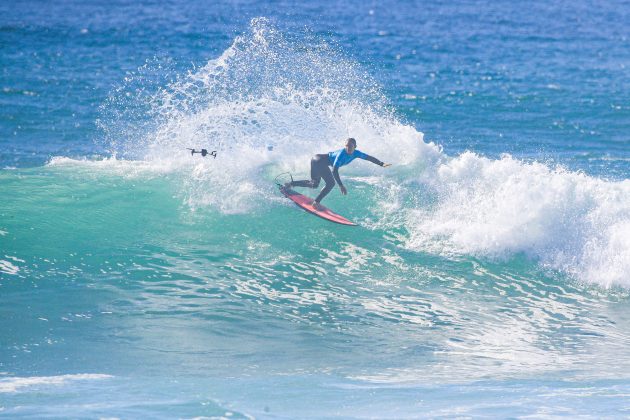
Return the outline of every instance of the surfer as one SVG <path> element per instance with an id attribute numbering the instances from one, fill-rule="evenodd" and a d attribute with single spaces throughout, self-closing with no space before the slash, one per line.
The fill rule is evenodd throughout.
<path id="1" fill-rule="evenodd" d="M 301 187 L 317 188 L 322 178 L 325 180 L 325 186 L 314 200 L 313 207 L 318 208 L 321 201 L 332 189 L 336 182 L 339 186 L 340 190 L 343 195 L 347 195 L 347 190 L 341 181 L 338 171 L 340 167 L 349 164 L 356 158 L 364 159 L 383 167 L 387 167 L 392 165 L 383 162 L 356 149 L 357 144 L 355 138 L 348 138 L 344 148 L 327 154 L 318 154 L 313 157 L 311 161 L 311 180 L 304 180 L 292 181 L 285 184 L 286 189 L 294 186 Z M 332 172 L 329 167 L 333 168 Z"/>

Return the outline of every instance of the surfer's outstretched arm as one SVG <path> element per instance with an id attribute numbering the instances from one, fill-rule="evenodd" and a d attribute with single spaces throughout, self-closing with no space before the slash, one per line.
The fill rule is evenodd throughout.
<path id="1" fill-rule="evenodd" d="M 369 161 L 382 167 L 386 167 L 391 165 L 392 164 L 387 164 L 381 161 L 374 157 L 361 152 L 362 153 L 358 156 L 362 159 Z"/>

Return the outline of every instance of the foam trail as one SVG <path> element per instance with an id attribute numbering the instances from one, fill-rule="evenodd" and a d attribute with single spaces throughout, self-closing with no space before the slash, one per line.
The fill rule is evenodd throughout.
<path id="1" fill-rule="evenodd" d="M 67 374 L 67 375 L 36 377 L 20 377 L 0 378 L 0 393 L 13 393 L 21 391 L 23 388 L 27 388 L 35 386 L 58 386 L 63 385 L 71 381 L 108 379 L 113 377 L 111 375 L 101 374 Z"/>

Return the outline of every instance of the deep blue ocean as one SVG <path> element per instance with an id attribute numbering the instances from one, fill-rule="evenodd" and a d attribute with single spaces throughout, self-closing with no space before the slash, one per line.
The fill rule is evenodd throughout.
<path id="1" fill-rule="evenodd" d="M 628 418 L 630 414 L 630 3 L 626 1 L 566 1 L 342 2 L 78 1 L 7 1 L 0 3 L 0 418 L 123 418 Z M 393 165 L 385 169 L 359 159 L 339 170 L 349 195 L 335 188 L 323 203 L 359 224 L 358 228 L 333 224 L 303 212 L 280 194 L 273 178 L 287 171 L 297 178 L 309 177 L 310 156 L 342 148 L 347 137 L 357 138 L 358 149 Z M 218 157 L 191 156 L 187 148 L 215 150 Z"/>

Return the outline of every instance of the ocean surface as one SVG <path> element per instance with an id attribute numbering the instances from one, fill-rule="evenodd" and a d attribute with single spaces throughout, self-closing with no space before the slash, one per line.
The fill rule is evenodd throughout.
<path id="1" fill-rule="evenodd" d="M 558 418 L 630 418 L 630 3 L 626 1 L 455 1 L 451 2 L 325 1 L 32 1 L 0 2 L 0 418 Z M 303 212 L 278 192 L 273 178 L 287 171 L 297 178 L 308 177 L 310 156 L 341 148 L 350 135 L 362 151 L 394 165 L 386 169 L 358 160 L 339 171 L 350 193 L 345 197 L 335 188 L 323 203 L 359 224 L 358 228 L 336 225 Z M 187 148 L 216 150 L 217 158 L 191 156 Z"/>

